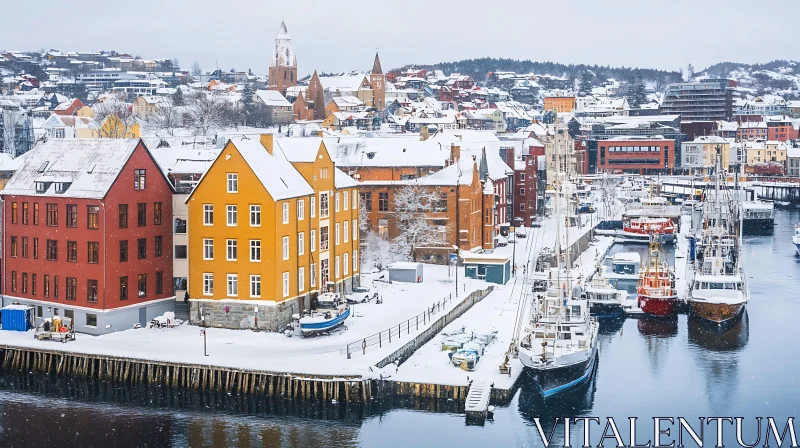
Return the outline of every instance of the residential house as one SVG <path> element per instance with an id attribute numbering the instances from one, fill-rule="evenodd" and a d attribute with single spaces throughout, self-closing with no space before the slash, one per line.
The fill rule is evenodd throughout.
<path id="1" fill-rule="evenodd" d="M 768 128 L 766 122 L 762 121 L 755 122 L 744 122 L 740 123 L 736 133 L 736 141 L 748 141 L 763 140 L 767 139 L 768 133 Z"/>
<path id="2" fill-rule="evenodd" d="M 747 165 L 755 165 L 769 163 L 771 162 L 782 165 L 786 164 L 788 145 L 784 142 L 758 140 L 760 141 L 744 142 L 744 149 L 746 153 L 746 161 Z"/>
<path id="3" fill-rule="evenodd" d="M 798 139 L 798 132 L 795 128 L 791 117 L 784 115 L 779 116 L 769 116 L 765 118 L 767 129 L 767 140 L 782 141 L 782 142 Z"/>
<path id="4" fill-rule="evenodd" d="M 720 155 L 720 162 L 722 167 L 727 170 L 731 163 L 731 145 L 729 141 L 721 137 L 713 136 L 700 136 L 691 141 L 682 142 L 681 147 L 681 161 L 680 168 L 689 169 L 695 172 L 707 173 L 715 166 L 717 153 Z"/>
<path id="5" fill-rule="evenodd" d="M 72 116 L 58 115 L 54 113 L 39 127 L 45 131 L 50 139 L 97 138 L 100 136 L 98 127 L 93 119 L 89 117 Z"/>
<path id="6" fill-rule="evenodd" d="M 793 177 L 800 177 L 800 147 L 787 147 L 786 175 Z"/>
<path id="7" fill-rule="evenodd" d="M 169 107 L 171 104 L 171 99 L 163 96 L 149 95 L 142 95 L 144 96 L 139 96 L 133 100 L 131 108 L 132 108 L 132 115 L 138 118 L 145 119 L 157 113 L 161 107 Z"/>
<path id="8" fill-rule="evenodd" d="M 544 104 L 543 108 L 545 111 L 566 112 L 572 112 L 576 108 L 577 104 L 576 97 L 572 96 L 548 96 L 544 98 Z"/>
<path id="9" fill-rule="evenodd" d="M 255 103 L 262 105 L 265 109 L 268 118 L 268 122 L 274 125 L 286 125 L 292 122 L 293 106 L 278 90 L 257 90 L 254 96 Z"/>

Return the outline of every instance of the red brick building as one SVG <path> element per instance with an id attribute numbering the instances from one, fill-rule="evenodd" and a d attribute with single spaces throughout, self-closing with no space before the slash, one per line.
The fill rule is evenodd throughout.
<path id="1" fill-rule="evenodd" d="M 674 140 L 661 138 L 650 139 L 639 137 L 622 137 L 599 141 L 597 172 L 645 174 L 670 174 L 674 166 L 674 159 L 675 155 Z"/>
<path id="2" fill-rule="evenodd" d="M 77 139 L 49 141 L 32 150 L 0 194 L 3 200 L 3 260 L 2 305 L 14 302 L 34 306 L 38 317 L 64 316 L 73 318 L 76 331 L 97 334 L 130 328 L 137 323 L 143 324 L 166 311 L 174 309 L 172 286 L 172 187 L 142 141 L 134 139 Z"/>
<path id="3" fill-rule="evenodd" d="M 785 116 L 772 116 L 766 118 L 767 132 L 767 140 L 782 141 L 786 141 L 793 140 L 798 138 L 798 132 L 794 127 L 791 117 Z"/>

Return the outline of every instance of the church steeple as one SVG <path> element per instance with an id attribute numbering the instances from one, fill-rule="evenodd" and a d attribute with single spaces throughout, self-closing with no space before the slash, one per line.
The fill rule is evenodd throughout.
<path id="1" fill-rule="evenodd" d="M 269 89 L 276 90 L 284 94 L 287 88 L 297 85 L 297 65 L 291 37 L 288 32 L 285 22 L 282 21 L 274 42 L 274 47 L 269 64 Z"/>
<path id="2" fill-rule="evenodd" d="M 381 65 L 378 53 L 376 52 L 372 70 L 368 77 L 368 79 L 372 89 L 372 106 L 381 111 L 385 108 L 385 77 L 382 71 Z"/>
<path id="3" fill-rule="evenodd" d="M 373 75 L 378 74 L 383 74 L 379 57 L 378 53 L 376 52 L 375 58 L 372 70 L 372 72 L 371 72 Z"/>

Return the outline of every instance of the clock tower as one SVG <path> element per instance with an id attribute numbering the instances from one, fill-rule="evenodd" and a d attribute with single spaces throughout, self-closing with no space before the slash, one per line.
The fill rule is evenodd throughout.
<path id="1" fill-rule="evenodd" d="M 369 81 L 373 91 L 373 102 L 372 106 L 381 112 L 386 107 L 385 100 L 385 77 L 382 71 L 380 60 L 378 54 L 376 54 L 372 70 L 369 76 Z"/>
<path id="2" fill-rule="evenodd" d="M 269 90 L 276 90 L 285 95 L 286 89 L 297 85 L 297 65 L 290 35 L 284 22 L 282 21 L 278 32 L 275 39 L 274 49 L 269 64 Z"/>

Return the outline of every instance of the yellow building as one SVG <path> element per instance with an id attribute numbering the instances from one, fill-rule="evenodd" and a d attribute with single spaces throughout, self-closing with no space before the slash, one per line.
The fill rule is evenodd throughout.
<path id="1" fill-rule="evenodd" d="M 576 98 L 573 96 L 553 96 L 551 97 L 545 97 L 544 102 L 543 109 L 546 111 L 567 112 L 571 112 L 576 108 L 577 102 Z"/>
<path id="2" fill-rule="evenodd" d="M 743 142 L 746 153 L 747 161 L 747 165 L 752 165 L 773 162 L 779 163 L 785 165 L 787 157 L 787 147 L 784 142 L 774 141 L 756 141 L 754 142 Z"/>
<path id="3" fill-rule="evenodd" d="M 239 138 L 229 141 L 188 198 L 189 258 L 189 294 L 192 299 L 190 317 L 192 322 L 198 322 L 202 311 L 206 325 L 233 328 L 256 328 L 282 331 L 295 313 L 310 307 L 319 293 L 330 290 L 347 294 L 358 281 L 359 266 L 358 249 L 358 191 L 357 182 L 336 168 L 321 138 L 275 139 L 266 133 L 259 138 Z"/>
<path id="4" fill-rule="evenodd" d="M 128 139 L 141 137 L 139 120 L 132 115 L 122 120 L 117 114 L 111 114 L 105 119 L 100 127 L 99 134 L 101 138 L 124 138 Z"/>

